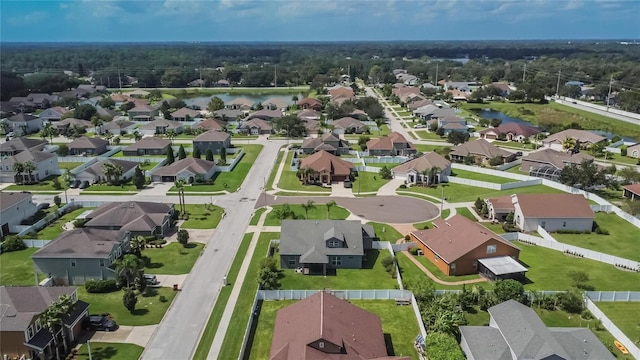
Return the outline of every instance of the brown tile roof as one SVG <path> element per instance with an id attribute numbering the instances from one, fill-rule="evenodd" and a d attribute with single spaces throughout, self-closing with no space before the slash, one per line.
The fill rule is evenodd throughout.
<path id="1" fill-rule="evenodd" d="M 110 144 L 107 140 L 99 138 L 80 137 L 74 140 L 67 145 L 69 149 L 93 149 Z"/>
<path id="2" fill-rule="evenodd" d="M 247 99 L 248 98 L 236 98 L 226 104 L 230 105 L 234 105 L 247 106 L 252 107 L 255 103 L 255 101 Z"/>
<path id="3" fill-rule="evenodd" d="M 492 205 L 495 210 L 512 211 L 516 210 L 515 209 L 511 195 L 505 195 L 500 197 L 490 198 L 486 200 Z"/>
<path id="4" fill-rule="evenodd" d="M 39 286 L 0 286 L 0 317 L 0 328 L 4 332 L 14 331 L 19 332 L 25 331 L 33 319 L 47 309 L 53 302 L 58 301 L 61 296 L 74 294 L 76 287 L 62 286 L 45 287 Z"/>
<path id="5" fill-rule="evenodd" d="M 306 110 L 302 110 L 297 113 L 297 116 L 299 119 L 306 120 L 310 119 L 317 120 L 321 118 L 321 114 L 315 110 L 307 109 Z"/>
<path id="6" fill-rule="evenodd" d="M 306 168 L 310 168 L 316 172 L 320 172 L 328 169 L 332 175 L 345 176 L 349 175 L 354 167 L 352 163 L 342 159 L 325 151 L 321 150 L 308 157 L 302 159 L 300 163 L 300 169 Z"/>
<path id="7" fill-rule="evenodd" d="M 576 139 L 582 143 L 597 143 L 606 139 L 605 137 L 596 134 L 589 131 L 584 130 L 572 129 L 568 129 L 551 135 L 542 141 L 544 143 L 548 143 L 555 142 L 562 143 L 565 139 L 570 138 Z"/>
<path id="8" fill-rule="evenodd" d="M 140 127 L 140 129 L 145 130 L 156 130 L 157 127 L 166 127 L 167 129 L 171 129 L 175 130 L 181 127 L 182 127 L 182 123 L 175 121 L 163 119 L 157 119 L 144 124 L 144 125 Z"/>
<path id="9" fill-rule="evenodd" d="M 303 98 L 296 103 L 301 106 L 306 104 L 310 106 L 315 106 L 322 105 L 322 103 L 320 100 L 313 98 Z"/>
<path id="10" fill-rule="evenodd" d="M 591 161 L 595 159 L 592 156 L 581 152 L 575 154 L 557 151 L 550 148 L 546 148 L 539 151 L 529 153 L 529 154 L 521 159 L 524 161 L 528 161 L 542 164 L 540 166 L 550 165 L 560 170 L 562 170 L 567 164 L 579 164 L 586 160 Z"/>
<path id="11" fill-rule="evenodd" d="M 351 117 L 344 117 L 333 121 L 332 124 L 335 128 L 348 128 L 352 127 L 360 129 L 366 127 L 366 125 L 360 121 Z"/>
<path id="12" fill-rule="evenodd" d="M 461 144 L 453 148 L 450 155 L 465 156 L 470 155 L 480 155 L 490 159 L 496 157 L 496 156 L 509 157 L 513 155 L 513 153 L 499 148 L 487 141 L 483 139 L 479 139 Z"/>
<path id="13" fill-rule="evenodd" d="M 411 160 L 393 168 L 392 171 L 395 172 L 406 172 L 411 169 L 420 172 L 436 167 L 442 170 L 446 168 L 451 166 L 451 162 L 445 158 L 435 152 L 429 152 L 418 158 Z"/>
<path id="14" fill-rule="evenodd" d="M 436 226 L 432 229 L 417 231 L 411 233 L 422 243 L 430 249 L 448 264 L 453 262 L 490 240 L 493 239 L 503 243 L 508 246 L 516 248 L 510 242 L 503 239 L 498 235 L 476 222 L 472 221 L 461 215 L 456 215 L 447 220 L 441 219 L 437 219 L 432 223 Z"/>
<path id="15" fill-rule="evenodd" d="M 386 136 L 376 139 L 372 139 L 367 142 L 367 149 L 380 150 L 392 150 L 395 144 L 406 144 L 405 148 L 414 148 L 413 144 L 407 140 L 403 135 L 397 132 L 393 132 Z"/>
<path id="16" fill-rule="evenodd" d="M 577 194 L 518 194 L 515 199 L 522 212 L 525 217 L 538 218 L 594 218 L 594 214 L 587 200 L 583 195 Z"/>
<path id="17" fill-rule="evenodd" d="M 180 109 L 179 109 L 172 113 L 171 114 L 172 118 L 184 118 L 188 116 L 193 119 L 193 118 L 200 117 L 200 112 L 195 110 L 193 110 L 185 107 Z"/>
<path id="18" fill-rule="evenodd" d="M 210 130 L 199 135 L 195 138 L 192 140 L 195 142 L 225 142 L 231 136 L 227 133 L 218 131 Z"/>
<path id="19" fill-rule="evenodd" d="M 332 98 L 334 97 L 343 96 L 350 98 L 354 97 L 354 94 L 353 89 L 345 87 L 337 87 L 332 89 L 331 90 L 330 88 L 329 93 Z"/>
<path id="20" fill-rule="evenodd" d="M 258 128 L 262 130 L 267 130 L 271 131 L 274 127 L 270 123 L 262 119 L 258 118 L 253 118 L 255 119 L 248 120 L 243 122 L 241 126 L 238 128 L 243 129 Z"/>
<path id="21" fill-rule="evenodd" d="M 224 127 L 223 122 L 215 119 L 206 119 L 193 126 L 193 128 L 198 129 L 204 129 L 218 131 L 223 131 Z"/>
<path id="22" fill-rule="evenodd" d="M 515 123 L 506 123 L 499 126 L 495 128 L 491 128 L 480 131 L 480 134 L 484 134 L 489 132 L 493 132 L 497 134 L 508 134 L 510 133 L 519 136 L 521 135 L 525 137 L 529 137 L 540 133 L 540 130 L 533 127 L 521 124 Z"/>
<path id="23" fill-rule="evenodd" d="M 147 104 L 143 103 L 138 104 L 137 102 L 133 102 L 137 104 L 136 105 L 135 107 L 129 110 L 129 112 L 150 112 L 154 110 Z"/>
<path id="24" fill-rule="evenodd" d="M 71 127 L 78 126 L 76 127 L 86 128 L 93 127 L 92 123 L 89 121 L 81 119 L 73 118 L 67 118 L 60 121 L 52 123 L 56 128 L 67 127 Z"/>
<path id="25" fill-rule="evenodd" d="M 277 312 L 273 334 L 269 360 L 328 360 L 333 359 L 354 360 L 377 359 L 409 359 L 405 357 L 388 357 L 380 320 L 378 316 L 327 293 L 322 291 L 286 307 Z M 342 353 L 332 354 L 310 346 L 318 341 L 323 341 L 328 349 L 333 345 L 343 347 Z"/>
<path id="26" fill-rule="evenodd" d="M 268 119 L 275 119 L 282 118 L 283 114 L 281 110 L 262 109 L 251 114 L 247 117 L 247 120 L 255 118 Z"/>
<path id="27" fill-rule="evenodd" d="M 637 195 L 640 195 L 640 184 L 632 184 L 630 185 L 623 186 L 625 187 L 623 188 Z"/>
<path id="28" fill-rule="evenodd" d="M 273 106 L 277 108 L 278 109 L 282 109 L 288 107 L 289 103 L 289 102 L 281 98 L 269 98 L 261 103 L 264 107 Z"/>

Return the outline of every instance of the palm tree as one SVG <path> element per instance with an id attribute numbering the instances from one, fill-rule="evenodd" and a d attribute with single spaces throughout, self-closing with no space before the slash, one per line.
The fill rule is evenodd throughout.
<path id="1" fill-rule="evenodd" d="M 179 199 L 180 205 L 179 203 L 180 207 L 181 214 L 184 214 L 185 210 L 184 192 L 185 180 L 183 179 L 177 179 L 179 180 L 175 181 L 175 186 L 178 190 Z"/>
<path id="2" fill-rule="evenodd" d="M 172 129 L 170 129 L 165 132 L 166 137 L 171 141 L 171 145 L 173 145 L 173 140 L 177 135 L 176 131 Z"/>
<path id="3" fill-rule="evenodd" d="M 102 166 L 102 170 L 105 176 L 108 183 L 111 183 L 113 177 L 115 173 L 115 166 L 113 163 L 106 161 L 108 162 L 104 162 Z"/>
<path id="4" fill-rule="evenodd" d="M 381 133 L 381 129 L 383 124 L 385 124 L 385 123 L 384 119 L 380 118 L 375 119 L 375 121 L 380 136 Z"/>
<path id="5" fill-rule="evenodd" d="M 21 163 L 17 162 L 13 164 L 13 171 L 17 174 L 15 175 L 16 181 L 18 181 L 17 179 L 20 179 L 20 183 L 24 183 L 24 177 L 20 175 L 25 171 L 25 167 L 23 163 Z"/>
<path id="6" fill-rule="evenodd" d="M 53 336 L 54 345 L 57 359 L 61 359 L 58 342 L 58 333 L 62 333 L 63 345 L 65 354 L 69 352 L 66 336 L 64 329 L 64 319 L 73 305 L 73 301 L 70 296 L 65 295 L 60 297 L 58 301 L 53 302 L 40 316 L 40 321 L 43 327 L 49 331 Z"/>
<path id="7" fill-rule="evenodd" d="M 315 208 L 314 202 L 313 200 L 309 200 L 305 203 L 301 204 L 301 205 L 305 211 L 305 216 L 307 220 L 308 218 L 308 211 L 311 209 Z"/>
<path id="8" fill-rule="evenodd" d="M 325 204 L 327 208 L 327 219 L 330 219 L 330 211 L 331 207 L 335 206 L 336 204 L 337 203 L 333 200 L 331 200 Z"/>
<path id="9" fill-rule="evenodd" d="M 103 120 L 99 117 L 94 115 L 91 119 L 91 123 L 94 127 L 97 134 L 101 134 L 102 133 L 101 128 L 103 124 Z"/>
<path id="10" fill-rule="evenodd" d="M 566 137 L 562 142 L 562 146 L 563 150 L 565 150 L 574 149 L 576 145 L 576 141 L 574 138 Z"/>
<path id="11" fill-rule="evenodd" d="M 28 173 L 29 178 L 29 182 L 30 184 L 33 180 L 32 177 L 32 173 L 37 170 L 37 168 L 34 162 L 30 161 L 24 164 L 24 171 Z"/>
<path id="12" fill-rule="evenodd" d="M 141 256 L 142 249 L 144 249 L 146 245 L 146 240 L 144 236 L 136 236 L 132 238 L 130 242 L 131 252 L 135 255 L 139 257 Z"/>
<path id="13" fill-rule="evenodd" d="M 124 171 L 122 166 L 118 165 L 114 165 L 113 174 L 113 184 L 117 184 L 119 182 L 119 178 L 122 176 Z"/>
<path id="14" fill-rule="evenodd" d="M 441 169 L 437 167 L 433 167 L 430 171 L 429 178 L 429 184 L 433 184 L 438 182 L 438 176 L 441 171 Z"/>
<path id="15" fill-rule="evenodd" d="M 120 259 L 115 262 L 115 267 L 118 274 L 124 276 L 127 282 L 127 287 L 129 288 L 133 280 L 134 280 L 142 266 L 140 259 L 132 254 L 126 254 Z"/>
<path id="16" fill-rule="evenodd" d="M 429 174 L 431 170 L 432 169 L 428 168 L 420 172 L 421 176 L 422 174 L 422 182 L 423 186 L 425 186 L 429 184 Z"/>
<path id="17" fill-rule="evenodd" d="M 53 307 L 49 307 L 44 311 L 40 314 L 39 319 L 43 328 L 47 330 L 52 334 L 56 356 L 56 359 L 60 360 L 61 358 L 59 349 L 57 331 L 58 323 L 57 314 Z"/>
<path id="18" fill-rule="evenodd" d="M 45 122 L 39 134 L 44 141 L 47 137 L 49 137 L 49 132 L 52 128 L 51 123 L 49 122 Z"/>

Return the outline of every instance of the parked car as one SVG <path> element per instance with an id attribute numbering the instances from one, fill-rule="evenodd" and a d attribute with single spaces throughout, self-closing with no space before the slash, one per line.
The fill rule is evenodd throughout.
<path id="1" fill-rule="evenodd" d="M 110 331 L 115 331 L 118 327 L 115 321 L 108 316 L 104 315 L 90 315 L 85 321 L 83 326 L 85 330 Z"/>
<path id="2" fill-rule="evenodd" d="M 148 274 L 144 274 L 144 277 L 146 281 L 148 286 L 154 286 L 159 285 L 159 281 L 157 279 L 156 275 Z"/>
<path id="3" fill-rule="evenodd" d="M 82 182 L 79 180 L 74 180 L 70 183 L 69 187 L 72 188 L 78 188 L 81 184 Z"/>
<path id="4" fill-rule="evenodd" d="M 82 181 L 78 188 L 80 189 L 84 189 L 88 188 L 90 184 L 89 183 L 88 181 Z"/>
<path id="5" fill-rule="evenodd" d="M 422 128 L 426 128 L 426 125 L 424 124 L 418 124 L 414 125 L 414 128 L 417 129 Z"/>
<path id="6" fill-rule="evenodd" d="M 523 152 L 521 151 L 519 151 L 514 154 L 517 156 L 523 156 Z"/>
<path id="7" fill-rule="evenodd" d="M 345 180 L 344 183 L 344 188 L 352 188 L 352 184 L 350 180 Z"/>

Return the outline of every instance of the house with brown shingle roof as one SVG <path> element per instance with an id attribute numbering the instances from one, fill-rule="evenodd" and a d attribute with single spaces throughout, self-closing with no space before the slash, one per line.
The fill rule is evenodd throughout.
<path id="1" fill-rule="evenodd" d="M 204 179 L 210 179 L 216 171 L 215 162 L 197 158 L 187 157 L 187 158 L 179 160 L 169 165 L 167 165 L 153 171 L 151 176 L 153 182 L 174 182 L 177 180 L 181 179 L 190 184 L 196 182 L 196 177 L 200 176 Z"/>
<path id="2" fill-rule="evenodd" d="M 408 156 L 416 153 L 416 147 L 401 134 L 397 132 L 393 132 L 388 135 L 380 138 L 369 140 L 366 145 L 370 155 L 373 156 Z"/>
<path id="3" fill-rule="evenodd" d="M 224 121 L 216 119 L 207 119 L 197 123 L 197 124 L 193 126 L 193 129 L 202 129 L 206 131 L 212 130 L 213 131 L 225 131 L 225 128 L 226 124 Z"/>
<path id="4" fill-rule="evenodd" d="M 471 156 L 475 158 L 476 162 L 488 165 L 489 160 L 499 156 L 502 157 L 504 163 L 512 161 L 515 159 L 516 155 L 510 152 L 499 148 L 483 139 L 479 139 L 461 144 L 453 148 L 450 154 L 452 161 L 459 162 L 463 162 L 467 156 Z"/>
<path id="5" fill-rule="evenodd" d="M 299 166 L 301 179 L 305 184 L 331 184 L 332 182 L 343 181 L 350 178 L 351 172 L 354 166 L 351 162 L 342 159 L 323 150 L 321 150 L 307 157 L 302 159 Z"/>
<path id="6" fill-rule="evenodd" d="M 261 104 L 265 109 L 276 110 L 285 111 L 289 105 L 290 103 L 282 98 L 269 98 L 261 103 Z"/>
<path id="7" fill-rule="evenodd" d="M 245 110 L 243 111 L 251 110 L 255 104 L 255 101 L 250 100 L 246 98 L 236 98 L 226 103 L 225 106 L 226 108 L 236 110 Z"/>
<path id="8" fill-rule="evenodd" d="M 623 191 L 623 196 L 628 199 L 638 201 L 640 201 L 640 184 L 632 184 L 624 186 Z"/>
<path id="9" fill-rule="evenodd" d="M 589 131 L 584 130 L 572 129 L 568 129 L 551 135 L 546 138 L 542 140 L 543 145 L 551 148 L 557 150 L 563 150 L 562 144 L 566 139 L 570 138 L 574 139 L 579 143 L 581 148 L 586 148 L 593 144 L 606 140 L 606 138 Z"/>
<path id="10" fill-rule="evenodd" d="M 321 118 L 321 113 L 315 110 L 309 109 L 305 109 L 307 110 L 301 110 L 296 113 L 297 118 L 303 121 L 312 120 L 320 120 Z"/>
<path id="11" fill-rule="evenodd" d="M 400 101 L 405 103 L 410 99 L 416 96 L 422 96 L 421 92 L 419 87 L 409 86 L 404 86 L 406 87 L 393 88 L 392 90 L 392 94 L 397 96 L 400 100 Z"/>
<path id="12" fill-rule="evenodd" d="M 158 116 L 158 110 L 152 107 L 147 104 L 141 103 L 140 105 L 136 104 L 136 106 L 128 111 L 128 116 L 131 121 L 151 121 L 156 116 Z"/>
<path id="13" fill-rule="evenodd" d="M 586 198 L 580 194 L 564 194 L 521 194 L 513 195 L 512 200 L 514 204 L 514 224 L 520 229 L 525 232 L 529 232 L 536 231 L 539 226 L 549 232 L 565 230 L 591 232 L 593 227 L 594 214 Z"/>
<path id="14" fill-rule="evenodd" d="M 365 124 L 358 120 L 351 117 L 345 117 L 338 119 L 331 122 L 333 129 L 334 133 L 339 134 L 345 134 L 354 133 L 359 134 L 364 132 L 369 129 Z"/>
<path id="15" fill-rule="evenodd" d="M 534 170 L 548 168 L 551 170 L 561 170 L 568 165 L 578 165 L 584 161 L 593 161 L 595 157 L 581 152 L 577 153 L 556 151 L 550 148 L 545 148 L 538 151 L 532 152 L 522 158 L 520 170 L 526 172 L 536 175 Z"/>
<path id="16" fill-rule="evenodd" d="M 330 97 L 333 98 L 337 97 L 342 96 L 349 98 L 354 98 L 354 92 L 352 88 L 346 87 L 338 86 L 328 90 Z"/>
<path id="17" fill-rule="evenodd" d="M 429 152 L 420 157 L 408 161 L 391 169 L 392 176 L 397 179 L 401 179 L 405 180 L 407 184 L 414 184 L 418 183 L 427 184 L 435 184 L 447 179 L 447 178 L 451 173 L 451 162 L 442 156 L 435 152 Z"/>
<path id="18" fill-rule="evenodd" d="M 69 154 L 72 155 L 80 155 L 84 154 L 91 155 L 99 155 L 107 151 L 107 147 L 109 143 L 107 140 L 99 138 L 89 138 L 85 136 L 78 138 L 74 139 L 71 143 L 68 144 Z"/>
<path id="19" fill-rule="evenodd" d="M 522 276 L 527 269 L 517 262 L 520 249 L 498 235 L 476 222 L 468 219 L 461 215 L 456 215 L 446 220 L 437 218 L 433 223 L 434 228 L 416 231 L 410 233 L 411 240 L 416 243 L 426 258 L 448 276 L 459 275 L 467 275 L 481 273 L 493 279 Z M 483 261 L 488 264 L 483 266 Z M 502 264 L 494 264 L 498 261 Z"/>
<path id="20" fill-rule="evenodd" d="M 193 140 L 193 149 L 199 149 L 201 154 L 206 154 L 210 149 L 213 154 L 219 154 L 227 148 L 231 147 L 231 142 L 229 134 L 225 132 L 215 131 L 210 130 L 199 135 Z"/>
<path id="21" fill-rule="evenodd" d="M 124 156 L 131 156 L 154 155 L 160 155 L 167 154 L 167 152 L 171 147 L 171 142 L 170 140 L 158 137 L 146 137 L 126 147 L 122 150 Z"/>
<path id="22" fill-rule="evenodd" d="M 316 152 L 322 150 L 326 151 L 334 155 L 341 155 L 348 154 L 350 147 L 348 141 L 340 139 L 332 133 L 327 133 L 318 138 L 308 138 L 304 140 L 301 146 L 303 153 L 307 154 L 311 154 Z"/>
<path id="23" fill-rule="evenodd" d="M 263 109 L 252 113 L 245 120 L 249 120 L 257 118 L 270 121 L 274 119 L 278 119 L 283 117 L 283 112 L 280 110 L 278 110 Z"/>
<path id="24" fill-rule="evenodd" d="M 174 112 L 170 114 L 173 121 L 193 121 L 201 116 L 199 111 L 198 111 L 185 107 L 180 109 L 179 109 Z"/>
<path id="25" fill-rule="evenodd" d="M 627 156 L 634 158 L 640 159 L 640 143 L 639 143 L 627 147 Z"/>
<path id="26" fill-rule="evenodd" d="M 309 109 L 317 111 L 321 111 L 322 109 L 322 103 L 320 100 L 313 98 L 303 98 L 297 102 L 297 105 L 302 109 L 307 110 Z"/>
<path id="27" fill-rule="evenodd" d="M 273 125 L 269 122 L 259 118 L 255 118 L 250 120 L 244 121 L 241 124 L 238 129 L 240 133 L 253 135 L 268 134 L 273 133 Z"/>
<path id="28" fill-rule="evenodd" d="M 496 198 L 483 199 L 486 205 L 488 210 L 487 217 L 491 220 L 505 221 L 508 214 L 515 211 L 515 208 L 512 199 L 512 195 L 503 195 L 505 196 L 494 197 Z"/>
<path id="29" fill-rule="evenodd" d="M 533 127 L 522 124 L 512 122 L 510 123 L 506 123 L 494 128 L 490 128 L 483 130 L 479 132 L 481 138 L 486 139 L 490 139 L 494 140 L 499 138 L 504 133 L 504 140 L 522 142 L 526 139 L 531 139 L 541 131 Z"/>
<path id="30" fill-rule="evenodd" d="M 323 291 L 319 291 L 313 295 L 281 309 L 277 313 L 274 327 L 269 360 L 329 360 L 333 359 L 350 360 L 409 360 L 409 357 L 388 355 L 380 318 L 376 315 Z"/>

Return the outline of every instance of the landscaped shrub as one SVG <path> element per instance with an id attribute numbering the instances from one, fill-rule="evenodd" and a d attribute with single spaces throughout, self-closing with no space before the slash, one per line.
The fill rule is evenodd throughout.
<path id="1" fill-rule="evenodd" d="M 401 189 L 406 189 L 407 188 L 406 184 L 402 184 L 398 187 Z"/>
<path id="2" fill-rule="evenodd" d="M 409 249 L 410 254 L 415 255 L 417 255 L 419 249 L 418 247 L 414 247 Z"/>
<path id="3" fill-rule="evenodd" d="M 582 234 L 583 232 L 584 231 L 572 230 L 557 230 L 556 233 L 561 234 Z"/>
<path id="4" fill-rule="evenodd" d="M 570 313 L 580 314 L 584 308 L 584 303 L 581 294 L 577 292 L 571 291 L 556 294 L 558 301 L 558 305 L 561 309 Z"/>
<path id="5" fill-rule="evenodd" d="M 464 360 L 465 358 L 458 344 L 456 339 L 453 335 L 440 332 L 430 332 L 425 339 L 427 353 L 431 359 L 448 360 Z"/>
<path id="6" fill-rule="evenodd" d="M 385 271 L 389 274 L 393 276 L 395 271 L 395 259 L 390 255 L 388 255 L 381 260 L 381 263 L 385 269 Z"/>
<path id="7" fill-rule="evenodd" d="M 105 280 L 98 280 L 90 279 L 85 283 L 85 287 L 88 293 L 107 293 L 119 290 L 119 287 L 115 279 Z"/>
<path id="8" fill-rule="evenodd" d="M 609 235 L 609 231 L 599 226 L 595 229 L 595 231 L 596 233 L 602 235 Z"/>
<path id="9" fill-rule="evenodd" d="M 9 252 L 22 250 L 26 248 L 26 246 L 23 241 L 23 240 L 19 238 L 16 236 L 7 236 L 7 238 L 2 242 L 1 247 L 3 253 L 5 252 Z"/>

